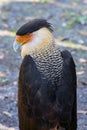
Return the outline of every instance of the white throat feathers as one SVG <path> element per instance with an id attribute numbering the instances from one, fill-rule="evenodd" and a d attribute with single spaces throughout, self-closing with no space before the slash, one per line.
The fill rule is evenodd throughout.
<path id="1" fill-rule="evenodd" d="M 36 64 L 38 69 L 43 76 L 42 75 L 43 80 L 45 78 L 50 80 L 53 81 L 53 85 L 55 81 L 55 83 L 59 83 L 60 86 L 61 83 L 60 82 L 62 77 L 61 76 L 63 64 L 63 60 L 62 59 L 60 50 L 57 48 L 52 34 L 47 28 L 41 28 L 41 29 L 33 33 L 34 37 L 34 38 L 31 42 L 27 43 L 22 46 L 22 50 L 21 54 L 23 59 L 26 55 L 30 55 L 32 57 Z"/>
<path id="2" fill-rule="evenodd" d="M 38 53 L 39 51 L 39 54 L 42 50 L 42 52 L 46 50 L 44 49 L 48 50 L 45 48 L 48 48 L 48 46 L 52 46 L 50 45 L 54 43 L 54 39 L 52 33 L 46 28 L 42 28 L 37 31 L 33 33 L 33 40 L 31 42 L 27 43 L 22 46 L 21 55 L 23 59 L 26 55 L 31 55 L 31 57 L 33 53 Z"/>

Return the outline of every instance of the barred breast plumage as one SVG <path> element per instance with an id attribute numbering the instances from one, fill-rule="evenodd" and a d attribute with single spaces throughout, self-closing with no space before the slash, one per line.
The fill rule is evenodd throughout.
<path id="1" fill-rule="evenodd" d="M 60 85 L 61 80 L 62 76 L 63 58 L 62 60 L 61 52 L 56 46 L 55 44 L 52 44 L 48 46 L 45 51 L 43 50 L 42 50 L 39 52 L 38 53 L 36 49 L 35 53 L 32 54 L 34 55 L 32 55 L 35 62 L 37 66 L 37 67 L 41 74 L 43 79 L 47 79 L 52 81 L 54 84 L 54 82 Z"/>

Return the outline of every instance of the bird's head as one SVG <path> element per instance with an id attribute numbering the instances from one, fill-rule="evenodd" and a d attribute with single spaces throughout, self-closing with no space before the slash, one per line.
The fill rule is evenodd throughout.
<path id="1" fill-rule="evenodd" d="M 20 46 L 22 47 L 21 54 L 23 58 L 24 56 L 32 53 L 36 50 L 40 51 L 41 50 L 45 49 L 46 47 L 52 43 L 53 39 L 52 30 L 53 32 L 51 24 L 46 21 L 47 20 L 41 19 L 35 19 L 25 24 L 21 27 L 20 27 L 16 33 L 16 36 L 15 41 L 13 45 L 14 50 L 17 51 Z"/>

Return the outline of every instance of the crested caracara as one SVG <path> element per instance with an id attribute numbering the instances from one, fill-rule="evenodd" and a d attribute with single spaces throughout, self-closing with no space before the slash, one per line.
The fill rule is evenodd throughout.
<path id="1" fill-rule="evenodd" d="M 71 53 L 66 50 L 62 51 L 58 48 L 56 44 L 52 33 L 53 31 L 51 24 L 46 21 L 47 20 L 41 19 L 35 19 L 25 24 L 21 27 L 20 27 L 16 33 L 16 37 L 13 46 L 16 51 L 21 45 L 21 55 L 23 60 L 20 68 L 18 84 L 18 106 L 19 126 L 20 130 L 48 130 L 52 129 L 59 130 L 77 130 L 77 112 L 76 91 L 76 87 L 77 89 L 76 80 L 76 74 L 75 65 Z"/>

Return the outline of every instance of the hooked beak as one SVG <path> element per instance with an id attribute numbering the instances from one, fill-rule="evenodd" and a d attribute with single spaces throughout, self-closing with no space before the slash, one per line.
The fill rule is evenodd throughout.
<path id="1" fill-rule="evenodd" d="M 17 52 L 17 51 L 21 46 L 21 44 L 20 44 L 15 41 L 14 40 L 13 47 L 14 51 Z"/>

